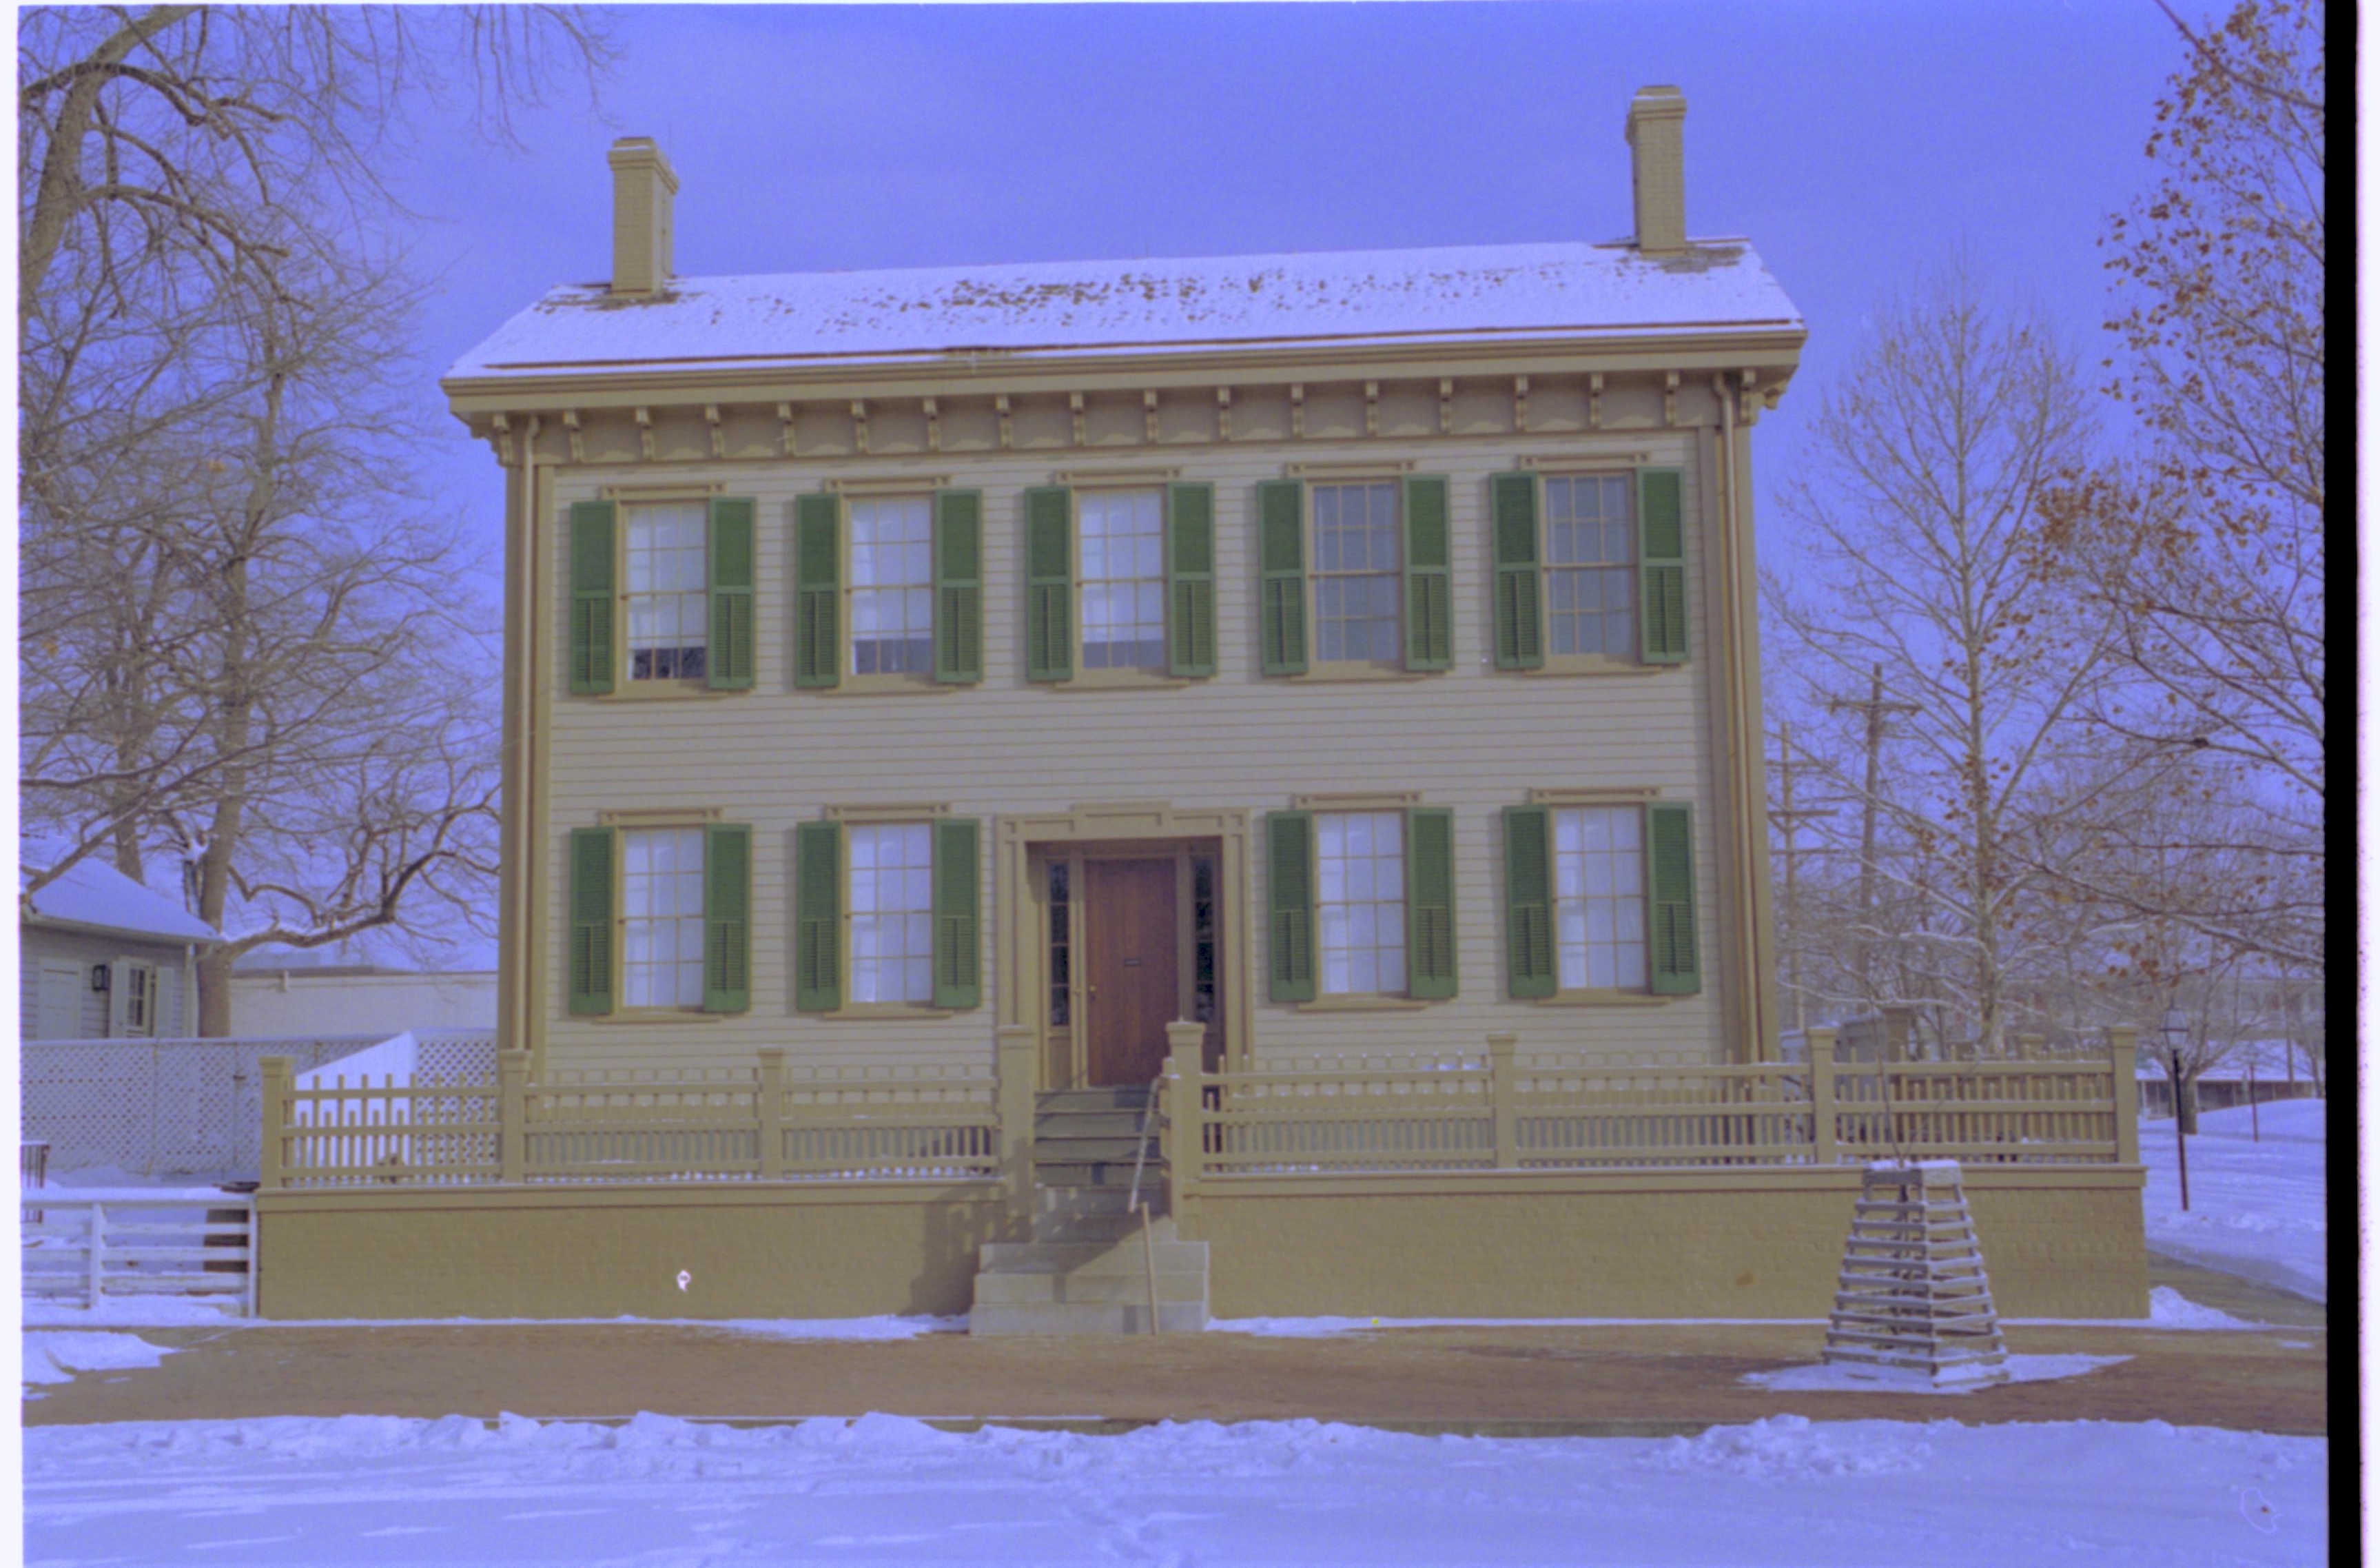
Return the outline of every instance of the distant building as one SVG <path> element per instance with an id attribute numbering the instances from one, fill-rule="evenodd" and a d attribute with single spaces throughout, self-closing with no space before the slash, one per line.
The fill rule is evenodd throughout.
<path id="1" fill-rule="evenodd" d="M 126 876 L 96 857 L 85 857 L 37 892 L 20 893 L 20 1022 L 23 1039 L 169 1038 L 185 1034 L 194 1020 L 195 957 L 199 949 L 222 943 L 222 934 L 170 897 Z M 64 857 L 62 846 L 29 841 L 20 845 L 20 889 Z"/>
<path id="2" fill-rule="evenodd" d="M 233 1033 L 243 1038 L 264 1039 L 372 1033 L 493 1030 L 496 1018 L 496 972 L 492 970 L 419 971 L 367 963 L 308 963 L 303 954 L 261 953 L 249 955 L 236 966 L 231 984 Z"/>

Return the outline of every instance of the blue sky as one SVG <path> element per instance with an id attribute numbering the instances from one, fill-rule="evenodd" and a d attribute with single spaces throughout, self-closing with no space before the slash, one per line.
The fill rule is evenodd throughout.
<path id="1" fill-rule="evenodd" d="M 431 123 L 401 184 L 422 213 L 416 260 L 443 279 L 422 322 L 424 407 L 439 407 L 434 374 L 549 286 L 608 273 L 609 140 L 622 133 L 661 137 L 679 174 L 677 265 L 688 275 L 1128 256 L 1256 253 L 1616 237 L 1631 228 L 1623 109 L 1639 84 L 1674 82 L 1687 94 L 1687 202 L 1693 233 L 1749 236 L 1811 323 L 1803 372 L 1755 444 L 1763 499 L 1787 471 L 1822 387 L 1856 349 L 1869 305 L 1962 245 L 1985 277 L 2045 307 L 2092 362 L 2106 353 L 2103 219 L 2144 186 L 2153 101 L 2184 48 L 2151 0 L 1560 1 L 1543 4 L 630 7 L 623 13 L 624 56 L 595 111 L 579 95 L 523 117 L 524 155 L 503 154 Z M 431 480 L 491 546 L 499 536 L 501 485 L 493 460 L 448 420 Z M 2217 8 L 2193 0 L 2176 8 L 2194 23 Z"/>
<path id="2" fill-rule="evenodd" d="M 421 400 L 442 433 L 424 479 L 496 561 L 503 485 L 494 459 L 442 413 L 436 374 L 552 284 L 609 273 L 609 141 L 623 133 L 660 137 L 679 174 L 676 261 L 686 275 L 1160 255 L 1204 255 L 1613 238 L 1631 229 L 1624 107 L 1640 84 L 1675 83 L 1685 92 L 1689 231 L 1749 237 L 1804 314 L 1812 334 L 1800 379 L 1755 437 L 1764 553 L 1782 554 L 1773 495 L 1828 381 L 1855 355 L 1870 305 L 1961 246 L 1984 278 L 2045 308 L 2090 364 L 2106 355 L 2103 223 L 2146 184 L 2153 102 L 2185 47 L 2150 0 L 1555 0 L 1534 4 L 628 7 L 623 14 L 624 56 L 594 108 L 572 94 L 521 118 L 522 153 L 496 152 L 428 115 L 411 162 L 389 172 L 425 221 L 412 238 L 417 263 L 441 279 L 421 322 Z M 2183 0 L 2175 8 L 2196 25 L 2219 6 Z"/>

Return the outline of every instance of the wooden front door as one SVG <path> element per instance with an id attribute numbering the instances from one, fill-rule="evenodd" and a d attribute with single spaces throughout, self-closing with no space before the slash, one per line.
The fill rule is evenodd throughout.
<path id="1" fill-rule="evenodd" d="M 1161 1070 L 1166 1051 L 1165 1026 L 1181 1015 L 1176 860 L 1169 859 L 1090 860 L 1085 866 L 1084 932 L 1088 944 L 1087 1077 L 1092 1086 L 1147 1085 Z"/>

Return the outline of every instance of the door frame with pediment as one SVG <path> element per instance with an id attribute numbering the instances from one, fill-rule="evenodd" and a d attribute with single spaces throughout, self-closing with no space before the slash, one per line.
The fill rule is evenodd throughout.
<path id="1" fill-rule="evenodd" d="M 1190 932 L 1191 858 L 1201 852 L 1214 856 L 1216 1010 L 1208 1068 L 1245 1069 L 1250 1055 L 1254 1003 L 1248 968 L 1247 810 L 1184 810 L 1158 802 L 1084 803 L 1064 813 L 1002 816 L 996 826 L 996 880 L 999 1023 L 1003 1028 L 1024 1027 L 1035 1030 L 1039 1088 L 1076 1088 L 1087 1082 L 1087 1040 L 1077 1008 L 1067 1025 L 1051 1024 L 1050 942 L 1048 865 L 1058 860 L 1073 866 L 1072 885 L 1081 888 L 1080 864 L 1087 857 L 1176 858 L 1182 931 Z M 1185 997 L 1191 982 L 1184 964 Z"/>

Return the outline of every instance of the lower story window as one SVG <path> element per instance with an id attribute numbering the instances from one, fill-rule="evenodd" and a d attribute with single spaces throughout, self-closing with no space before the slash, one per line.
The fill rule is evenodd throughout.
<path id="1" fill-rule="evenodd" d="M 704 906 L 704 844 L 700 828 L 629 831 L 622 834 L 623 981 L 625 1004 L 629 1007 L 700 1007 L 703 1002 Z"/>
<path id="2" fill-rule="evenodd" d="M 1559 985 L 1564 990 L 1641 989 L 1646 985 L 1645 931 L 1641 810 L 1634 807 L 1597 807 L 1555 811 L 1555 880 Z"/>
<path id="3" fill-rule="evenodd" d="M 853 1002 L 927 1004 L 932 1001 L 932 833 L 928 823 L 854 827 L 850 833 L 850 963 Z"/>
<path id="4" fill-rule="evenodd" d="M 125 1035 L 145 1037 L 154 1035 L 156 1028 L 157 972 L 154 965 L 140 962 L 124 962 L 116 966 L 117 982 L 123 987 L 122 1008 L 122 1031 Z"/>
<path id="5" fill-rule="evenodd" d="M 1318 814 L 1316 820 L 1322 991 L 1329 994 L 1404 993 L 1406 985 L 1402 814 L 1395 811 Z"/>

